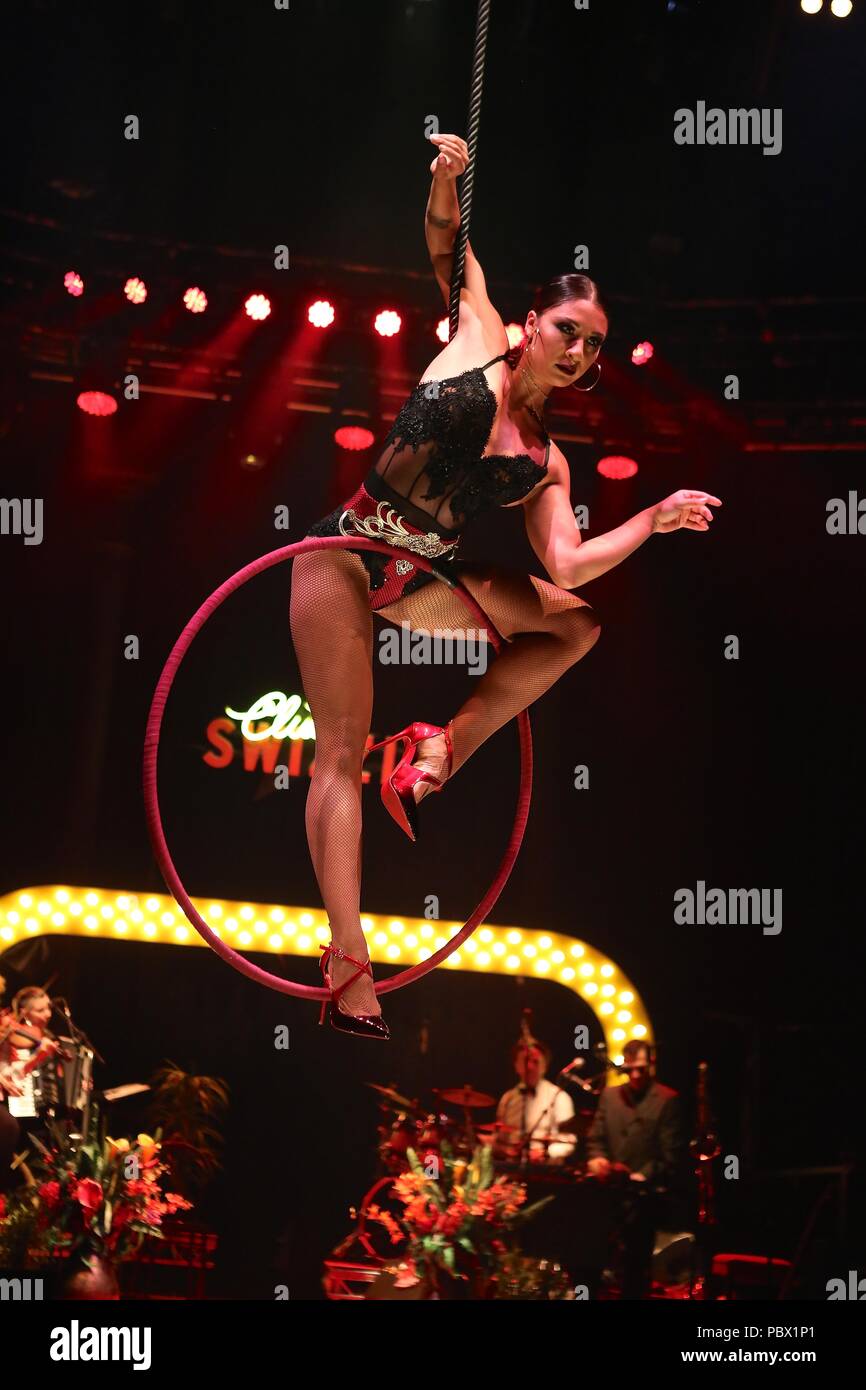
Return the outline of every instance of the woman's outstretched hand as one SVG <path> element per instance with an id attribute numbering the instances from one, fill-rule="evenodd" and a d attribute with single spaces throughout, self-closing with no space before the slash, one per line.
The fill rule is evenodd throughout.
<path id="1" fill-rule="evenodd" d="M 672 494 L 653 509 L 653 532 L 667 533 L 682 528 L 705 532 L 709 530 L 709 524 L 714 519 L 708 503 L 717 506 L 722 505 L 721 499 L 705 492 L 682 489 Z"/>
<path id="2" fill-rule="evenodd" d="M 469 160 L 468 146 L 462 138 L 452 134 L 433 134 L 428 138 L 438 148 L 438 153 L 431 163 L 430 169 L 434 178 L 453 179 L 462 174 L 468 166 Z"/>

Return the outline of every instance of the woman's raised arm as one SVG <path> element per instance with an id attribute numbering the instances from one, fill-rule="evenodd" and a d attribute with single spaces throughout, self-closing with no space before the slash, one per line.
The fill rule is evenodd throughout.
<path id="1" fill-rule="evenodd" d="M 425 216 L 425 236 L 434 272 L 447 306 L 450 302 L 450 287 L 453 268 L 453 254 L 460 223 L 459 203 L 456 188 L 456 179 L 468 166 L 468 146 L 459 136 L 442 134 L 429 137 L 439 150 L 431 165 L 432 183 Z M 467 241 L 463 285 L 461 289 L 458 330 L 464 327 L 480 327 L 487 342 L 498 352 L 509 346 L 501 318 L 488 296 L 485 278 L 480 265 Z"/>

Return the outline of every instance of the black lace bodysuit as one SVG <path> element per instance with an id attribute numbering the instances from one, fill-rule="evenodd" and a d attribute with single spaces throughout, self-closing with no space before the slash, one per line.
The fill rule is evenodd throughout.
<path id="1" fill-rule="evenodd" d="M 339 520 L 362 499 L 368 515 L 379 502 L 379 514 L 392 512 L 414 531 L 453 542 L 467 524 L 488 509 L 518 501 L 532 491 L 547 474 L 550 443 L 549 436 L 543 466 L 526 455 L 485 454 L 497 411 L 497 397 L 484 376 L 485 369 L 509 355 L 505 352 L 486 363 L 442 380 L 419 382 L 401 408 L 385 440 L 382 453 L 355 495 L 310 528 L 307 535 L 336 535 L 354 529 Z M 371 595 L 385 588 L 384 604 L 394 600 L 395 562 L 385 554 L 360 549 L 358 553 L 369 573 Z M 434 578 L 406 558 L 397 560 L 399 597 Z M 390 535 L 382 532 L 381 539 L 390 543 Z"/>

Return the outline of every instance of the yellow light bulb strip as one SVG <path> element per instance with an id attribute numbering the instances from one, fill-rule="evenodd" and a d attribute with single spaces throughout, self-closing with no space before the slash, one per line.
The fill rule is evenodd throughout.
<path id="1" fill-rule="evenodd" d="M 624 1043 L 632 1038 L 653 1042 L 651 1023 L 635 986 L 612 960 L 586 942 L 565 935 L 520 927 L 485 924 L 443 963 L 442 968 L 480 973 L 531 977 L 558 983 L 583 998 L 601 1026 L 611 1060 L 621 1062 Z M 202 947 L 206 945 L 170 895 L 59 885 L 47 885 L 12 891 L 0 898 L 0 953 L 21 940 L 40 935 L 75 935 Z M 201 898 L 192 901 L 211 928 L 237 950 L 320 958 L 319 946 L 331 938 L 324 909 Z M 410 967 L 425 960 L 461 930 L 463 923 L 369 914 L 361 916 L 373 963 Z"/>

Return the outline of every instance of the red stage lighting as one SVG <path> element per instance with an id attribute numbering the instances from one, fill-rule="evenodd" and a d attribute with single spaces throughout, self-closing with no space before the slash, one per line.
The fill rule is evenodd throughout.
<path id="1" fill-rule="evenodd" d="M 126 282 L 124 286 L 124 294 L 131 303 L 136 304 L 141 304 L 147 299 L 147 288 L 144 282 L 138 277 L 131 277 Z"/>
<path id="2" fill-rule="evenodd" d="M 204 312 L 207 307 L 208 300 L 205 292 L 197 287 L 190 287 L 185 292 L 183 296 L 183 302 L 187 310 L 192 313 L 199 313 Z"/>
<path id="3" fill-rule="evenodd" d="M 329 327 L 335 320 L 335 311 L 333 306 L 328 300 L 317 300 L 308 308 L 307 315 L 308 322 L 313 326 L 320 328 Z"/>
<path id="4" fill-rule="evenodd" d="M 631 360 L 634 365 L 639 366 L 645 365 L 654 355 L 654 349 L 651 342 L 645 341 L 636 345 L 631 354 Z"/>
<path id="5" fill-rule="evenodd" d="M 83 412 L 94 416 L 103 417 L 111 415 L 117 411 L 117 402 L 112 396 L 104 392 L 96 390 L 89 390 L 79 393 L 76 403 Z"/>
<path id="6" fill-rule="evenodd" d="M 271 304 L 268 298 L 264 295 L 257 293 L 248 297 L 244 306 L 247 315 L 254 320 L 261 321 L 267 318 L 271 312 Z"/>
<path id="7" fill-rule="evenodd" d="M 342 426 L 335 431 L 334 436 L 335 443 L 342 448 L 353 451 L 359 451 L 370 447 L 374 441 L 374 435 L 368 428 L 357 426 Z"/>
<path id="8" fill-rule="evenodd" d="M 394 310 L 381 310 L 374 319 L 374 329 L 380 336 L 387 337 L 395 336 L 400 330 L 402 322 L 400 315 Z"/>
<path id="9" fill-rule="evenodd" d="M 64 277 L 64 286 L 70 295 L 77 297 L 83 294 L 84 288 L 84 282 L 80 275 L 74 271 L 68 271 Z"/>
<path id="10" fill-rule="evenodd" d="M 634 476 L 638 471 L 638 463 L 632 459 L 624 456 L 606 456 L 597 463 L 597 471 L 603 476 L 610 479 L 621 480 Z"/>

